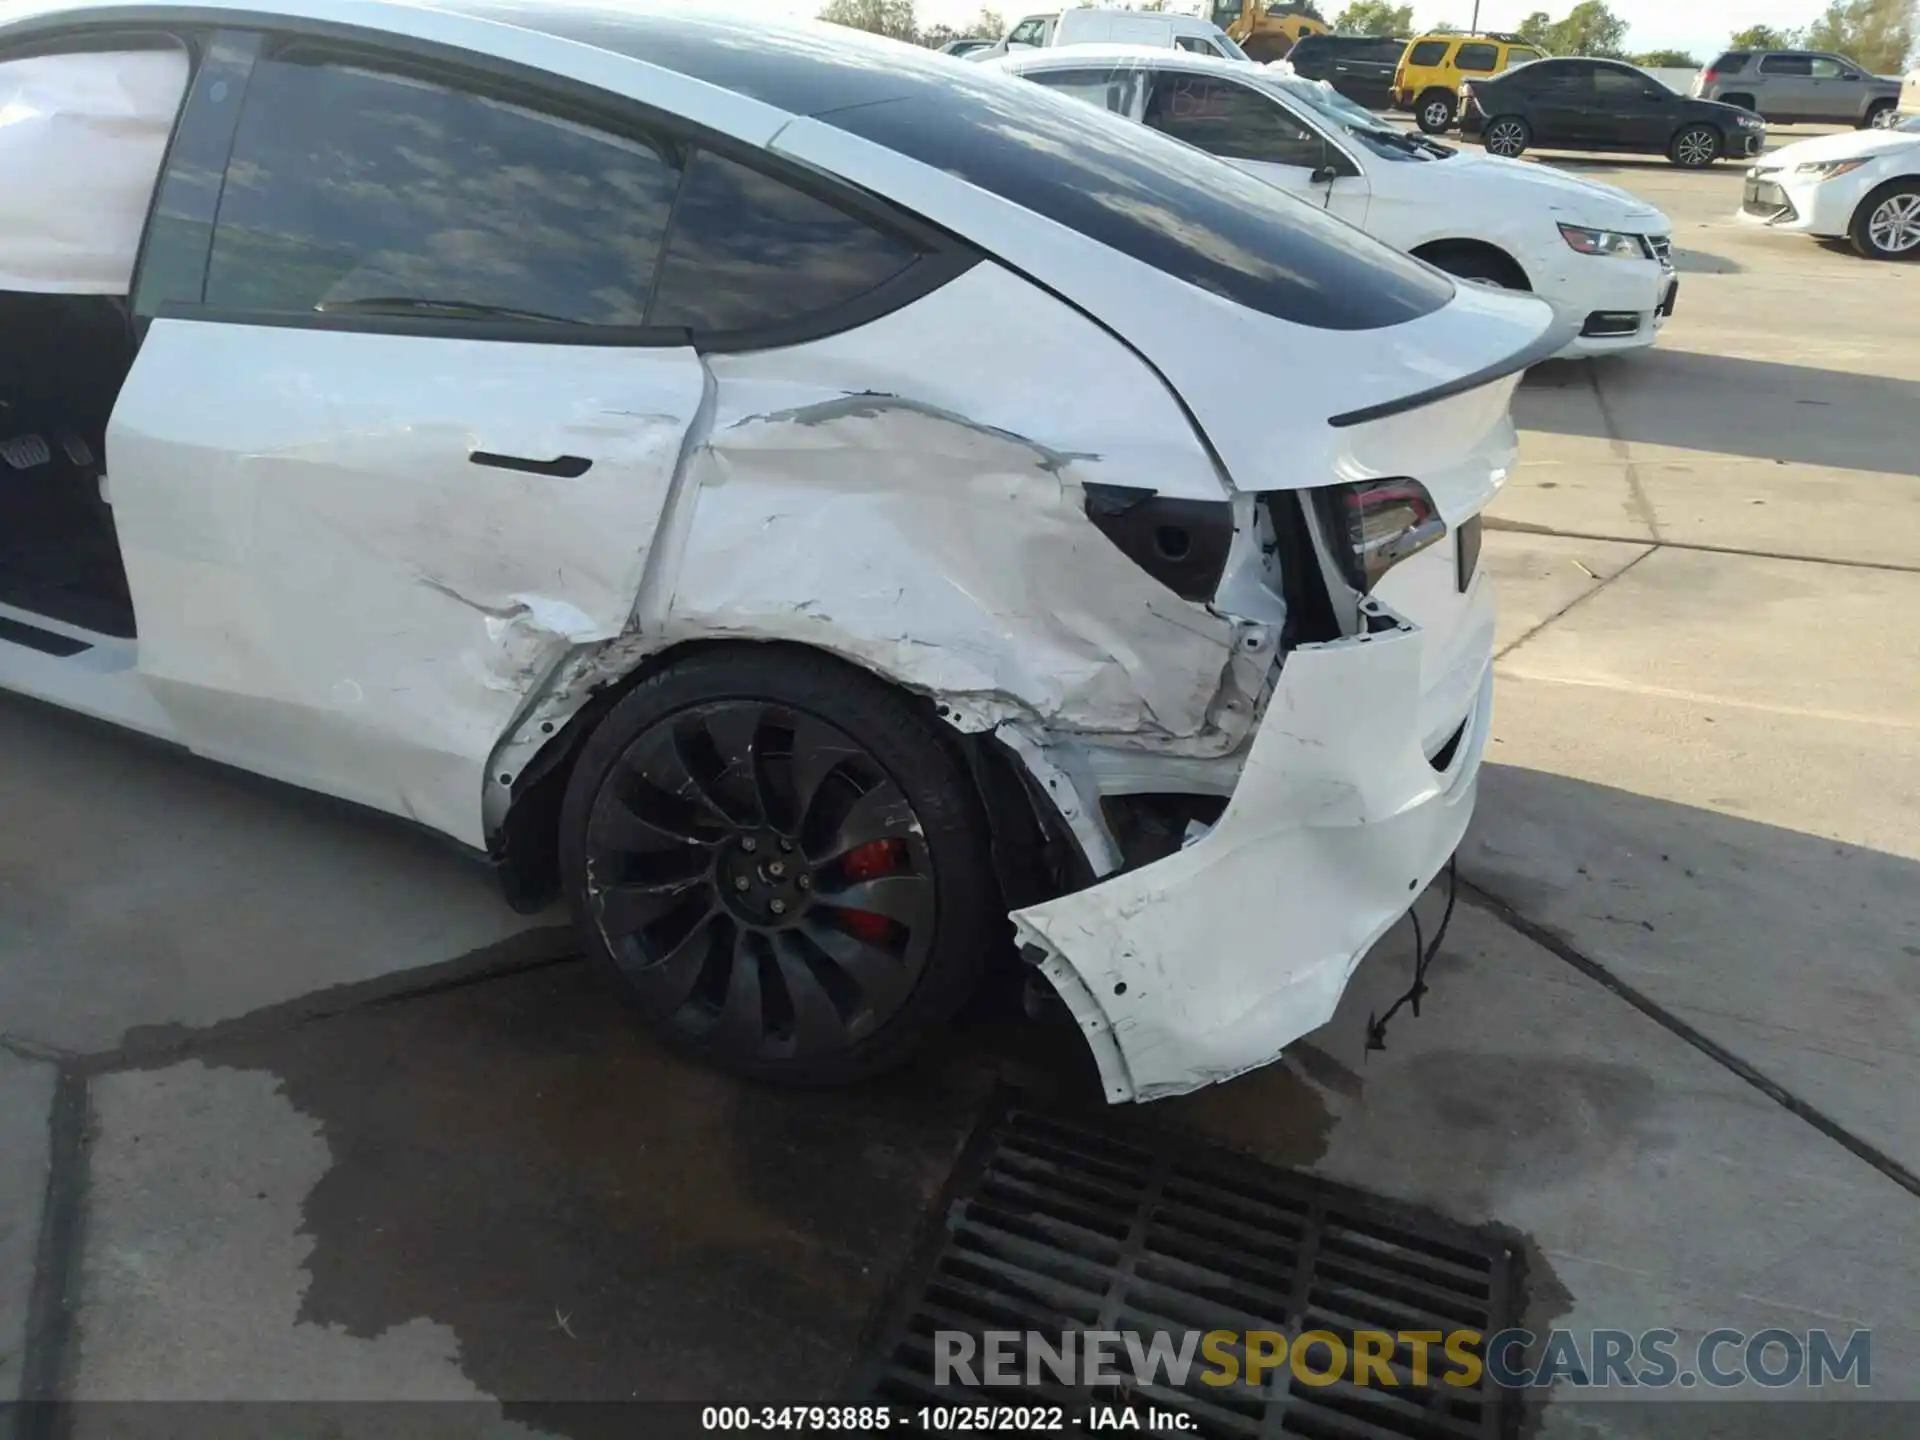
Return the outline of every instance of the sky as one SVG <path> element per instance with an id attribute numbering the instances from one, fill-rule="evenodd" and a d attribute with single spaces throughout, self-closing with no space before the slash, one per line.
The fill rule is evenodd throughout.
<path id="1" fill-rule="evenodd" d="M 1632 51 L 1674 48 L 1690 51 L 1704 63 L 1713 59 L 1735 30 L 1759 23 L 1787 29 L 1806 25 L 1825 9 L 1826 0 L 1630 0 L 1609 0 L 1610 8 L 1629 23 L 1627 48 Z M 1531 11 L 1543 9 L 1559 19 L 1576 0 L 1481 0 L 1480 29 L 1514 29 Z M 980 12 L 980 0 L 915 0 L 921 24 L 963 25 Z M 1414 12 L 1417 29 L 1446 21 L 1465 28 L 1472 18 L 1473 0 L 1416 0 Z M 788 15 L 816 14 L 819 5 L 802 0 L 738 0 L 743 9 Z M 1011 23 L 1021 14 L 1059 8 L 1060 0 L 994 0 L 994 7 Z M 1347 0 L 1317 0 L 1329 18 L 1337 14 Z M 1178 0 L 1169 8 L 1198 9 Z"/>

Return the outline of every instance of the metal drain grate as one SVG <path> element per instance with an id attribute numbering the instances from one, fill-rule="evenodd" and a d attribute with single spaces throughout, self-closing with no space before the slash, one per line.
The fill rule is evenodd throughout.
<path id="1" fill-rule="evenodd" d="M 1498 1237 L 1356 1190 L 1262 1164 L 1219 1148 L 1042 1114 L 1007 1097 L 978 1129 L 941 1202 L 941 1213 L 849 1380 L 855 1402 L 888 1401 L 896 1416 L 908 1417 L 923 1404 L 1059 1405 L 1075 1431 L 1095 1406 L 1119 1403 L 1185 1413 L 1184 1433 L 1213 1437 L 1300 1436 L 1331 1440 L 1492 1440 L 1517 1433 L 1518 1398 L 1482 1379 L 1472 1388 L 1439 1383 L 1454 1367 L 1431 1345 L 1426 1386 L 1413 1385 L 1413 1346 L 1398 1344 L 1388 1360 L 1396 1385 L 1353 1383 L 1353 1332 L 1478 1331 L 1484 1338 L 1519 1321 L 1521 1265 L 1515 1249 Z M 1199 1352 L 1184 1383 L 1100 1387 L 1060 1383 L 1040 1356 L 1032 1373 L 1041 1381 L 1017 1388 L 935 1384 L 935 1332 L 1022 1332 L 1011 1345 L 1014 1373 L 1029 1376 L 1028 1331 L 1057 1350 L 1062 1331 L 1118 1331 L 1177 1345 L 1186 1333 L 1276 1331 L 1290 1337 L 1312 1330 L 1330 1331 L 1348 1347 L 1344 1378 L 1325 1386 L 1302 1383 L 1284 1362 L 1255 1387 L 1202 1383 L 1210 1367 Z M 1327 1370 L 1329 1350 L 1315 1351 L 1312 1371 Z"/>

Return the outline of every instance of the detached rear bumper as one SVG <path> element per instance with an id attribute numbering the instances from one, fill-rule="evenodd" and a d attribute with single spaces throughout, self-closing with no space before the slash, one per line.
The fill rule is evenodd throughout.
<path id="1" fill-rule="evenodd" d="M 1358 961 L 1408 908 L 1456 849 L 1470 819 L 1491 713 L 1491 653 L 1457 741 L 1429 760 L 1419 733 L 1422 632 L 1377 602 L 1369 602 L 1371 634 L 1299 648 L 1288 656 L 1232 798 L 1214 829 L 1176 855 L 1013 915 L 1022 942 L 1044 953 L 1040 967 L 1073 1014 L 1095 1055 L 1109 1101 L 1148 1100 L 1189 1091 L 1268 1063 L 1288 1044 L 1329 1020 Z M 1492 605 L 1484 576 L 1479 603 Z"/>

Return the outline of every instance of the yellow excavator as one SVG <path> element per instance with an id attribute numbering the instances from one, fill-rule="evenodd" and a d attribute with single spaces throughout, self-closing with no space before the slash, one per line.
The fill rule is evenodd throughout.
<path id="1" fill-rule="evenodd" d="M 1330 27 L 1307 7 L 1279 0 L 1211 0 L 1210 20 L 1237 42 L 1250 58 L 1263 63 L 1284 57 L 1298 41 L 1308 35 L 1328 33 Z"/>

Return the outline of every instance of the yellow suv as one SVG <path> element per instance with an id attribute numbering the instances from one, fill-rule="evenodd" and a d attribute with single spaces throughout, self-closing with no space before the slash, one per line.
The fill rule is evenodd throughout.
<path id="1" fill-rule="evenodd" d="M 1475 77 L 1503 72 L 1512 66 L 1545 57 L 1545 52 L 1516 35 L 1496 32 L 1478 32 L 1470 34 L 1426 34 L 1409 41 L 1394 76 L 1393 98 L 1396 109 L 1411 110 L 1420 128 L 1430 134 L 1444 132 L 1455 121 L 1462 82 Z"/>

